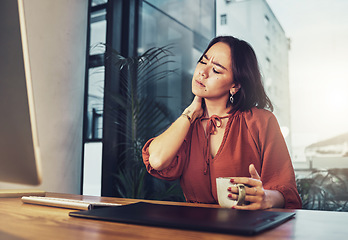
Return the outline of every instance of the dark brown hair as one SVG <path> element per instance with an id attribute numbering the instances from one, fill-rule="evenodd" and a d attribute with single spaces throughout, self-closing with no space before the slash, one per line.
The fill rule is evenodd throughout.
<path id="1" fill-rule="evenodd" d="M 222 42 L 228 44 L 231 50 L 233 82 L 240 85 L 240 89 L 233 97 L 234 99 L 232 113 L 239 111 L 246 111 L 251 110 L 252 107 L 256 107 L 262 109 L 268 108 L 269 110 L 273 111 L 273 106 L 263 87 L 261 75 L 256 55 L 252 47 L 247 42 L 231 36 L 218 36 L 211 40 L 207 48 L 200 58 L 200 60 L 215 43 Z M 228 101 L 227 106 L 231 105 L 230 101 Z"/>

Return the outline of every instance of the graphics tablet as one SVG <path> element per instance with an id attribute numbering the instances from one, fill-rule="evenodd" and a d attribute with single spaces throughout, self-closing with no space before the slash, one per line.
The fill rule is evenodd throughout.
<path id="1" fill-rule="evenodd" d="M 86 211 L 70 212 L 69 216 L 125 223 L 145 225 L 192 230 L 224 233 L 244 235 L 253 235 L 277 226 L 294 216 L 294 212 L 255 211 L 218 208 L 212 208 L 185 206 L 179 206 L 156 204 L 141 202 L 115 207 L 109 207 L 94 209 Z"/>

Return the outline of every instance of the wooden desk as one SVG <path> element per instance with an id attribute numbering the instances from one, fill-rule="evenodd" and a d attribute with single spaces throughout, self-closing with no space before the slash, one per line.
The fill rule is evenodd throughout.
<path id="1" fill-rule="evenodd" d="M 223 240 L 234 239 L 320 239 L 346 239 L 348 232 L 348 213 L 301 210 L 296 210 L 296 217 L 281 225 L 273 229 L 252 237 L 247 237 L 232 235 L 164 228 L 109 222 L 69 217 L 68 213 L 74 210 L 27 204 L 23 204 L 19 198 L 0 198 L 0 239 L 4 239 L 8 240 L 17 239 L 127 239 L 166 239 L 193 239 L 208 240 L 219 239 Z M 136 202 L 140 200 L 84 196 L 76 195 L 47 193 L 47 196 L 77 199 L 94 200 L 109 202 L 115 202 L 124 204 Z M 190 205 L 196 204 L 165 202 L 169 204 Z M 214 204 L 209 206 L 217 207 Z"/>

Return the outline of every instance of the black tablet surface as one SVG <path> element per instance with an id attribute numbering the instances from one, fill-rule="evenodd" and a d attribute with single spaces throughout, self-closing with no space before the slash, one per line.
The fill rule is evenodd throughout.
<path id="1" fill-rule="evenodd" d="M 295 215 L 294 212 L 257 211 L 215 208 L 166 205 L 141 202 L 117 207 L 105 207 L 86 211 L 70 212 L 69 215 L 73 217 L 78 217 L 117 222 L 175 228 L 202 231 L 207 231 L 232 234 L 247 235 L 254 235 L 261 232 L 279 225 Z"/>

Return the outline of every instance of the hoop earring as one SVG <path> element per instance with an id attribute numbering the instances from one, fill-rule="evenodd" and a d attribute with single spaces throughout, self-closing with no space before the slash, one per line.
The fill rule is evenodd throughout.
<path id="1" fill-rule="evenodd" d="M 231 95 L 229 99 L 231 103 L 232 105 L 234 101 L 234 100 L 232 92 Z"/>

